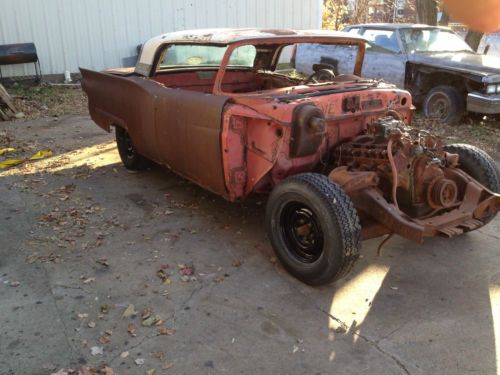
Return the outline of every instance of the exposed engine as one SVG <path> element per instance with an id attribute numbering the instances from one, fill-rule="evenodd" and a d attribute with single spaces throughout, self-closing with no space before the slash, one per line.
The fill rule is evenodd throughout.
<path id="1" fill-rule="evenodd" d="M 463 192 L 456 182 L 446 176 L 446 167 L 455 167 L 458 162 L 458 155 L 443 151 L 443 145 L 440 139 L 424 130 L 406 127 L 404 123 L 391 117 L 387 117 L 369 125 L 365 133 L 342 145 L 336 149 L 336 161 L 337 167 L 345 167 L 336 169 L 337 178 L 343 179 L 340 175 L 344 171 L 352 176 L 352 172 L 373 172 L 369 174 L 361 174 L 366 184 L 376 185 L 382 192 L 385 199 L 412 217 L 420 217 L 437 210 L 451 208 L 459 205 L 462 198 Z"/>

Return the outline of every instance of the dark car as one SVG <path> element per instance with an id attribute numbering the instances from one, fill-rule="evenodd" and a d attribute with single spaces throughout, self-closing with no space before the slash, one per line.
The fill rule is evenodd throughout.
<path id="1" fill-rule="evenodd" d="M 363 76 L 383 80 L 394 84 L 411 92 L 415 104 L 421 107 L 427 116 L 437 118 L 444 123 L 453 124 L 459 122 L 465 111 L 497 116 L 500 114 L 500 58 L 474 52 L 463 39 L 449 28 L 424 25 L 404 24 L 364 24 L 348 26 L 344 31 L 362 36 L 369 41 L 363 67 Z M 329 63 L 335 66 L 341 74 L 347 66 L 339 61 L 345 61 L 345 56 L 338 58 L 341 49 L 308 48 L 297 51 L 296 61 L 298 70 L 308 71 L 308 67 L 317 62 Z"/>

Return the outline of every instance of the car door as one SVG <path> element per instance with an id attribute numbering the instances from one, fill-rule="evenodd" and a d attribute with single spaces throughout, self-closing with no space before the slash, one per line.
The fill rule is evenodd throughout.
<path id="1" fill-rule="evenodd" d="M 360 33 L 370 42 L 366 49 L 362 75 L 367 78 L 382 79 L 387 82 L 395 84 L 400 88 L 404 88 L 405 80 L 405 72 L 407 59 L 407 55 L 403 51 L 402 45 L 397 30 L 374 28 L 363 28 Z"/>
<path id="2" fill-rule="evenodd" d="M 190 48 L 177 48 L 175 55 L 165 56 L 165 60 L 170 64 L 167 72 L 163 71 L 157 75 L 153 74 L 152 80 L 163 83 L 163 87 L 155 92 L 155 113 L 154 117 L 157 148 L 161 163 L 167 165 L 177 173 L 189 179 L 212 192 L 225 196 L 227 192 L 225 186 L 222 162 L 221 138 L 221 128 L 222 114 L 228 97 L 212 94 L 208 88 L 212 86 L 217 70 L 216 66 L 224 52 L 217 50 L 213 53 L 204 49 L 203 45 Z"/>

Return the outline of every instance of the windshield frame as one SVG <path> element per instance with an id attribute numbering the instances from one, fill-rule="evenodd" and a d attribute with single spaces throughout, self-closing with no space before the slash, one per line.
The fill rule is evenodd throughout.
<path id="1" fill-rule="evenodd" d="M 438 27 L 420 27 L 418 28 L 403 28 L 399 29 L 400 39 L 403 45 L 405 50 L 407 54 L 416 53 L 429 53 L 450 52 L 465 52 L 476 53 L 467 44 L 461 37 L 452 30 L 447 29 Z M 446 49 L 440 50 L 411 50 L 406 40 L 405 36 L 405 32 L 411 31 L 437 31 L 441 33 L 450 34 L 461 40 L 466 48 L 458 50 L 444 50 Z"/>
<path id="2" fill-rule="evenodd" d="M 354 74 L 361 76 L 362 68 L 365 54 L 366 42 L 365 38 L 335 37 L 325 36 L 317 35 L 319 36 L 304 37 L 302 36 L 294 38 L 288 37 L 275 37 L 271 39 L 251 39 L 230 43 L 226 51 L 215 80 L 214 85 L 213 94 L 231 97 L 254 96 L 261 96 L 263 93 L 272 91 L 276 93 L 284 95 L 293 87 L 301 87 L 299 86 L 292 86 L 284 88 L 245 93 L 233 93 L 222 91 L 222 84 L 226 69 L 231 69 L 228 63 L 234 50 L 244 45 L 253 45 L 258 49 L 258 45 L 282 45 L 284 46 L 297 43 L 314 43 L 338 45 L 353 45 L 358 47 L 355 61 Z M 273 70 L 275 69 L 281 48 L 277 48 L 276 54 L 273 58 L 272 66 Z"/>

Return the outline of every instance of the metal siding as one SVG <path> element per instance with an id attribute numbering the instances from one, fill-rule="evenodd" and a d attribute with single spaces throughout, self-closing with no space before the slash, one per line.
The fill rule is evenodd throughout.
<path id="1" fill-rule="evenodd" d="M 77 72 L 79 66 L 97 70 L 122 66 L 122 59 L 136 55 L 136 46 L 152 37 L 165 32 L 186 29 L 221 27 L 256 27 L 310 29 L 321 27 L 321 14 L 322 0 L 114 0 L 103 1 L 98 0 L 0 0 L 0 44 L 35 42 L 44 74 L 60 74 L 67 70 Z M 17 76 L 34 75 L 34 70 L 32 64 L 0 67 L 4 76 Z"/>

